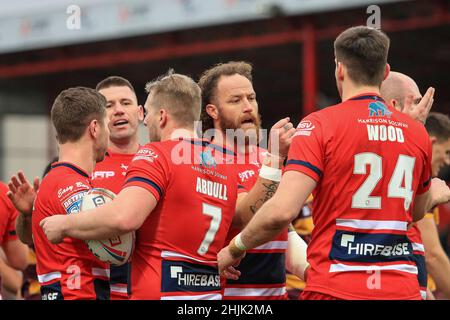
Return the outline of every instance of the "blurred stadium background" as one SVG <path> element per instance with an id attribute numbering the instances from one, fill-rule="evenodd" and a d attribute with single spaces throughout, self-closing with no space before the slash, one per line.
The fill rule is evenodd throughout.
<path id="1" fill-rule="evenodd" d="M 296 124 L 302 117 L 317 109 L 337 102 L 339 98 L 335 85 L 334 72 L 333 39 L 348 26 L 365 24 L 371 13 L 366 12 L 368 5 L 377 4 L 381 10 L 381 28 L 391 37 L 390 63 L 392 69 L 408 74 L 417 82 L 423 94 L 430 85 L 436 88 L 433 110 L 450 114 L 450 0 L 411 1 L 317 0 L 91 0 L 32 0 L 20 1 L 0 0 L 0 177 L 4 182 L 19 169 L 23 169 L 28 177 L 40 176 L 44 167 L 57 153 L 54 137 L 49 119 L 49 112 L 54 98 L 62 89 L 80 85 L 94 87 L 97 82 L 110 75 L 120 75 L 130 80 L 136 88 L 139 102 L 145 103 L 144 87 L 146 82 L 172 68 L 177 72 L 187 74 L 197 80 L 202 71 L 215 63 L 233 60 L 246 60 L 254 65 L 254 84 L 257 94 L 264 127 L 268 128 L 281 116 L 290 116 Z M 441 212 L 441 233 L 449 229 L 450 213 Z M 448 181 L 450 169 L 446 168 L 440 175 Z M 76 19 L 79 8 L 81 13 L 79 26 Z M 142 143 L 146 138 L 146 132 L 142 129 Z"/>

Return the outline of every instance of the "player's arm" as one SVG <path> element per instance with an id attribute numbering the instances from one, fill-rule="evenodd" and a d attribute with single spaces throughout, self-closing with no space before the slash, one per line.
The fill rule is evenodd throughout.
<path id="1" fill-rule="evenodd" d="M 20 290 L 22 285 L 23 277 L 22 273 L 16 269 L 8 265 L 6 256 L 0 247 L 0 269 L 1 289 L 2 293 L 8 292 L 7 293 L 12 296 L 16 296 Z"/>
<path id="2" fill-rule="evenodd" d="M 16 176 L 12 176 L 10 181 L 8 184 L 9 190 L 7 194 L 8 198 L 10 199 L 16 209 L 19 213 L 16 223 L 16 231 L 19 238 L 22 242 L 31 245 L 33 244 L 31 219 L 34 200 L 35 200 L 37 191 L 39 187 L 39 178 L 35 177 L 33 188 L 22 172 L 20 170 Z"/>
<path id="3" fill-rule="evenodd" d="M 444 293 L 449 300 L 450 298 L 450 260 L 443 249 L 439 239 L 436 224 L 433 218 L 426 217 L 417 223 L 421 233 L 423 242 L 425 249 L 426 268 L 435 281 L 438 289 Z"/>
<path id="4" fill-rule="evenodd" d="M 235 216 L 233 220 L 233 226 L 242 229 L 250 220 L 259 208 L 269 199 L 273 196 L 279 184 L 281 177 L 281 170 L 283 163 L 287 156 L 289 149 L 295 130 L 289 118 L 284 118 L 273 125 L 270 132 L 269 153 L 263 161 L 263 165 L 259 172 L 259 176 L 255 184 L 248 193 L 240 193 L 237 199 Z"/>
<path id="5" fill-rule="evenodd" d="M 240 234 L 230 242 L 228 246 L 220 251 L 218 255 L 219 270 L 222 272 L 229 269 L 237 261 L 242 258 L 246 250 L 251 249 L 271 240 L 283 230 L 288 227 L 289 223 L 295 218 L 306 200 L 317 184 L 313 179 L 305 174 L 295 171 L 286 171 L 274 196 L 264 204 Z"/>
<path id="6" fill-rule="evenodd" d="M 447 203 L 450 199 L 450 189 L 447 185 L 443 180 L 437 178 L 433 178 L 430 183 L 431 183 L 429 190 L 422 194 L 416 196 L 413 206 L 412 213 L 413 221 L 415 222 L 420 220 L 424 217 L 425 213 L 430 211 L 434 207 L 440 204 Z"/>
<path id="7" fill-rule="evenodd" d="M 152 193 L 143 188 L 135 186 L 130 186 L 123 189 L 114 200 L 96 208 L 91 210 L 68 215 L 56 215 L 43 219 L 40 224 L 49 240 L 53 243 L 60 243 L 64 237 L 71 237 L 84 240 L 99 240 L 123 234 L 137 229 L 142 225 L 149 214 L 156 207 L 157 201 Z"/>
<path id="8" fill-rule="evenodd" d="M 241 229 L 247 224 L 261 206 L 274 195 L 278 187 L 281 176 L 281 169 L 284 159 L 278 156 L 268 155 L 270 159 L 266 158 L 264 164 L 259 173 L 259 177 L 250 191 L 239 193 L 236 204 L 236 212 L 232 222 L 234 227 Z"/>
<path id="9" fill-rule="evenodd" d="M 306 282 L 306 276 L 305 272 L 309 265 L 307 261 L 307 245 L 305 241 L 299 236 L 294 227 L 290 223 L 289 227 L 288 238 L 288 246 L 286 252 L 286 269 L 290 272 L 298 277 Z"/>
<path id="10" fill-rule="evenodd" d="M 10 240 L 3 243 L 2 248 L 4 252 L 9 265 L 14 268 L 18 270 L 24 270 L 28 265 L 28 259 L 27 261 L 28 254 L 28 250 L 29 250 L 28 246 L 17 239 L 13 240 Z"/>

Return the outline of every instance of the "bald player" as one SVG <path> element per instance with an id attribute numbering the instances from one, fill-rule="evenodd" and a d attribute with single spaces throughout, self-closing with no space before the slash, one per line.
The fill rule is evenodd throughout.
<path id="1" fill-rule="evenodd" d="M 414 119 L 424 123 L 429 113 L 434 101 L 434 94 L 435 90 L 433 87 L 429 87 L 423 98 L 418 87 L 414 80 L 407 75 L 397 72 L 391 71 L 386 79 L 382 83 L 380 91 L 381 95 L 385 100 L 387 104 L 392 106 L 399 111 L 407 114 Z"/>
<path id="2" fill-rule="evenodd" d="M 414 252 L 418 261 L 419 271 L 419 280 L 421 288 L 422 297 L 426 299 L 427 277 L 427 271 L 428 271 L 439 289 L 443 292 L 446 297 L 450 299 L 450 262 L 440 242 L 436 224 L 438 220 L 437 208 L 433 212 L 427 213 L 424 218 L 416 223 L 410 230 L 408 236 L 416 244 Z M 433 102 L 434 88 L 429 88 L 423 98 L 417 85 L 413 79 L 406 75 L 398 72 L 391 72 L 385 81 L 383 81 L 381 88 L 381 94 L 387 103 L 393 106 L 398 110 L 408 114 L 412 117 L 424 123 L 427 118 Z M 435 154 L 440 150 L 449 144 L 450 139 L 446 137 L 445 132 L 449 132 L 449 121 L 445 119 L 438 121 L 434 121 L 435 115 L 430 114 L 431 120 L 426 123 L 426 127 L 432 144 L 432 175 L 437 176 L 440 166 L 446 162 Z M 428 288 L 434 291 L 432 279 L 428 284 Z M 433 121 L 439 123 L 440 125 L 433 125 Z M 446 117 L 442 114 L 438 119 Z M 435 131 L 435 127 L 440 129 Z"/>

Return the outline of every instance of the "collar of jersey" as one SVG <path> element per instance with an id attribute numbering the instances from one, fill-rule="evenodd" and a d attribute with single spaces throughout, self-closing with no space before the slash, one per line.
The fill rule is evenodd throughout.
<path id="1" fill-rule="evenodd" d="M 365 93 L 349 98 L 348 101 L 367 100 L 372 100 L 379 101 L 385 103 L 384 99 L 378 94 L 376 93 Z"/>
<path id="2" fill-rule="evenodd" d="M 70 163 L 64 162 L 59 162 L 51 165 L 51 169 L 53 169 L 57 167 L 66 167 L 87 178 L 89 178 L 89 176 L 85 171 L 78 167 Z"/>

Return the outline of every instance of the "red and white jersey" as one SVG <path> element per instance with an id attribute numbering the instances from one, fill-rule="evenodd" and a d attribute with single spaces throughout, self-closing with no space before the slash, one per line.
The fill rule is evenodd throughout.
<path id="1" fill-rule="evenodd" d="M 241 261 L 238 268 L 241 274 L 238 280 L 222 279 L 224 300 L 264 300 L 287 299 L 286 282 L 285 254 L 287 247 L 288 231 L 285 230 L 273 240 L 246 252 L 246 256 Z M 263 160 L 266 156 L 267 150 L 255 146 L 252 151 L 245 155 L 245 162 L 236 164 L 239 182 L 244 188 L 239 188 L 239 192 L 247 192 L 252 189 L 258 178 L 260 169 L 262 165 Z M 227 243 L 238 234 L 241 230 L 232 227 L 227 237 Z"/>
<path id="2" fill-rule="evenodd" d="M 64 162 L 53 163 L 50 171 L 43 179 L 35 202 L 32 217 L 32 230 L 37 261 L 36 265 L 38 278 L 41 285 L 41 291 L 42 299 L 48 300 L 99 299 L 109 299 L 110 290 L 109 285 L 109 266 L 96 258 L 90 251 L 84 241 L 72 238 L 66 238 L 59 244 L 53 244 L 48 241 L 42 229 L 39 225 L 42 219 L 56 214 L 72 214 L 79 212 L 82 198 L 91 188 L 90 177 L 84 170 L 70 163 Z"/>
<path id="3" fill-rule="evenodd" d="M 92 184 L 94 188 L 104 188 L 110 190 L 116 194 L 120 192 L 125 181 L 125 178 L 128 167 L 134 156 L 134 154 L 126 154 L 114 153 L 108 150 L 103 161 L 97 163 L 91 176 L 92 178 Z M 111 266 L 110 280 L 111 296 L 111 300 L 123 300 L 129 298 L 128 281 L 130 267 L 130 263 L 128 262 L 120 266 Z"/>
<path id="4" fill-rule="evenodd" d="M 9 241 L 18 239 L 16 232 L 15 225 L 18 213 L 9 199 L 6 195 L 9 189 L 6 185 L 0 182 L 0 246 Z"/>
<path id="5" fill-rule="evenodd" d="M 413 258 L 413 247 L 407 236 L 407 226 L 412 220 L 411 211 L 415 196 L 428 190 L 431 178 L 430 158 L 431 152 L 430 141 L 423 125 L 387 106 L 378 95 L 370 93 L 353 97 L 342 103 L 308 115 L 299 125 L 290 148 L 286 170 L 300 171 L 318 182 L 314 192 L 313 211 L 314 229 L 308 251 L 308 261 L 311 265 L 305 290 L 325 294 L 344 299 L 420 299 L 417 277 L 417 268 Z"/>
<path id="6" fill-rule="evenodd" d="M 224 247 L 225 239 L 235 211 L 238 184 L 235 168 L 225 163 L 227 158 L 234 163 L 234 153 L 204 140 L 196 139 L 181 139 L 148 144 L 139 150 L 129 167 L 124 188 L 136 186 L 146 189 L 154 196 L 158 203 L 136 234 L 136 244 L 132 259 L 131 285 L 132 299 L 221 299 L 220 280 L 217 267 L 217 253 Z"/>
<path id="7" fill-rule="evenodd" d="M 93 172 L 91 176 L 92 178 L 92 185 L 96 188 L 104 188 L 110 190 L 116 194 L 120 192 L 125 181 L 125 178 L 128 167 L 132 160 L 135 154 L 126 154 L 114 153 L 108 150 L 103 161 L 97 163 Z"/>

